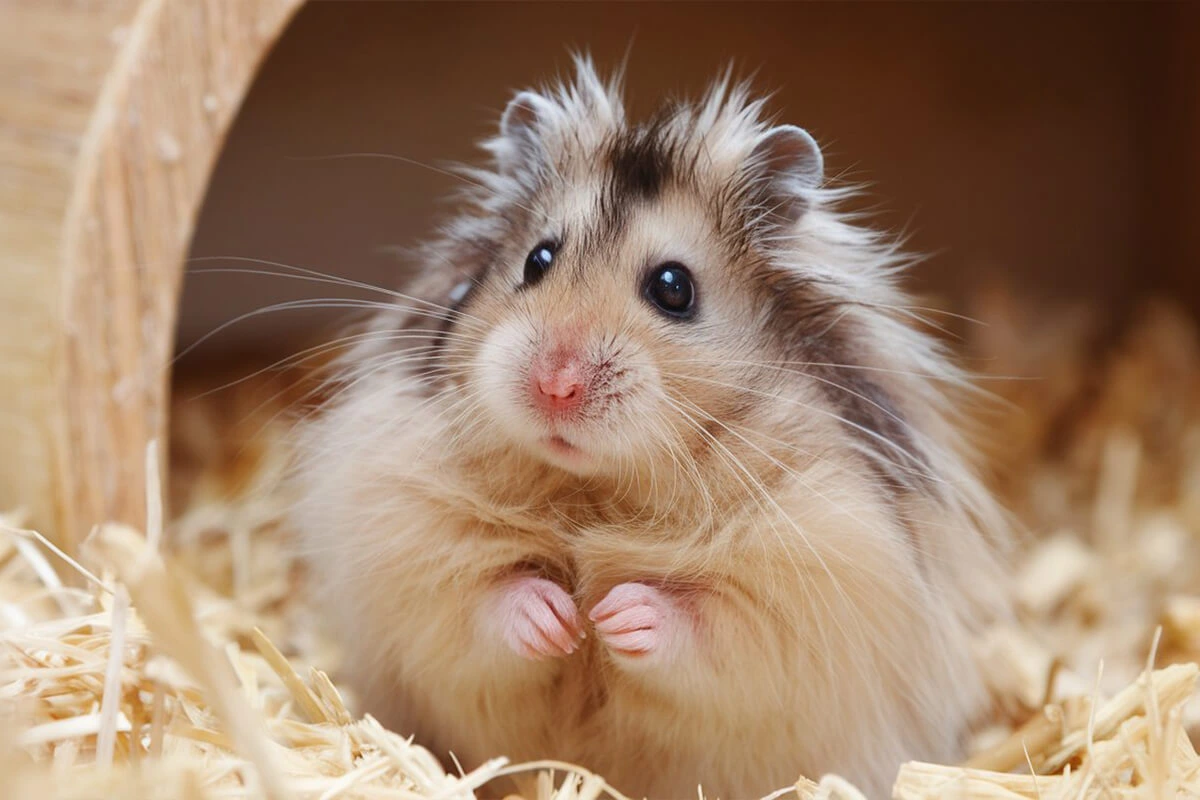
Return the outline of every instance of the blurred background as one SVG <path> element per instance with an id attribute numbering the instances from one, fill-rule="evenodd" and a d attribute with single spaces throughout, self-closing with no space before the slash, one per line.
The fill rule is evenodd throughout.
<path id="1" fill-rule="evenodd" d="M 307 3 L 270 57 L 245 104 L 216 171 L 193 245 L 194 257 L 235 256 L 273 260 L 388 286 L 402 285 L 411 267 L 396 251 L 417 241 L 449 210 L 443 200 L 454 180 L 434 170 L 383 157 L 315 158 L 360 153 L 393 154 L 434 167 L 481 158 L 474 143 L 491 134 L 512 92 L 569 72 L 571 47 L 590 51 L 603 70 L 628 57 L 628 96 L 635 117 L 669 94 L 698 93 L 728 62 L 774 96 L 772 107 L 782 119 L 808 128 L 822 145 L 832 177 L 870 185 L 858 206 L 875 210 L 878 225 L 911 233 L 911 247 L 930 255 L 913 276 L 913 287 L 954 308 L 967 308 L 982 286 L 1005 285 L 1037 308 L 1070 299 L 1120 319 L 1138 295 L 1167 293 L 1193 308 L 1200 306 L 1200 58 L 1200 10 L 1186 4 L 910 3 L 397 3 L 340 1 Z M 239 263 L 194 262 L 183 297 L 179 344 L 184 347 L 242 313 L 291 299 L 338 296 L 333 287 L 263 276 L 202 272 Z M 235 352 L 254 358 L 283 356 L 339 320 L 339 311 L 289 311 L 262 314 L 221 331 L 179 364 L 181 372 Z"/>

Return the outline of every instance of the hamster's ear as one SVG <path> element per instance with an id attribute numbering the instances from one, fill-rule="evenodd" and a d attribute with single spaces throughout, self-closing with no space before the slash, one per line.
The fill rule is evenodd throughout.
<path id="1" fill-rule="evenodd" d="M 500 145 L 497 155 L 501 171 L 510 174 L 535 167 L 540 161 L 543 155 L 542 137 L 543 129 L 553 105 L 549 100 L 533 92 L 523 91 L 516 95 L 506 108 L 500 120 Z"/>
<path id="2" fill-rule="evenodd" d="M 823 158 L 817 143 L 806 130 L 791 125 L 773 127 L 760 136 L 751 153 L 747 163 L 756 189 L 774 221 L 789 224 L 796 221 L 805 210 L 810 192 L 821 185 L 824 175 Z"/>

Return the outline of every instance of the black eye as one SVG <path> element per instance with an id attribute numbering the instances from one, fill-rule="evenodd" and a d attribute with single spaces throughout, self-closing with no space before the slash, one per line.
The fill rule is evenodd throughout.
<path id="1" fill-rule="evenodd" d="M 647 277 L 644 292 L 646 299 L 663 312 L 673 317 L 686 318 L 693 316 L 695 300 L 695 290 L 691 275 L 687 268 L 678 262 L 667 262 L 653 269 Z"/>
<path id="2" fill-rule="evenodd" d="M 558 247 L 554 241 L 543 241 L 533 248 L 526 258 L 523 278 L 525 286 L 532 286 L 539 282 L 551 265 Z"/>

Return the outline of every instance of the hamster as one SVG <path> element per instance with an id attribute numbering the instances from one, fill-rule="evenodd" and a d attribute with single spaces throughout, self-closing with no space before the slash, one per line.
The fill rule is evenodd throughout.
<path id="1" fill-rule="evenodd" d="M 967 382 L 919 325 L 897 280 L 907 260 L 893 243 L 837 210 L 840 190 L 825 187 L 821 152 L 804 129 L 772 123 L 746 85 L 720 78 L 698 102 L 674 102 L 640 124 L 626 119 L 619 76 L 605 80 L 583 56 L 566 82 L 513 97 L 487 147 L 490 166 L 466 170 L 461 212 L 424 250 L 412 295 L 395 295 L 352 339 L 335 375 L 334 399 L 296 429 L 296 528 L 318 584 L 318 598 L 347 648 L 348 676 L 368 713 L 468 769 L 500 754 L 518 761 L 553 757 L 592 769 L 629 796 L 747 798 L 832 771 L 883 797 L 904 759 L 953 760 L 987 696 L 970 648 L 972 630 L 1004 609 L 1004 517 L 976 477 L 955 408 Z"/>

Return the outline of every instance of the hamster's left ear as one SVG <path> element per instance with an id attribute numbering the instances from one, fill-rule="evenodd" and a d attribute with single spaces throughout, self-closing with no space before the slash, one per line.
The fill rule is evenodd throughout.
<path id="1" fill-rule="evenodd" d="M 501 118 L 499 144 L 496 153 L 501 171 L 510 175 L 534 168 L 541 162 L 543 155 L 542 130 L 553 107 L 553 103 L 541 95 L 527 90 L 516 95 L 506 108 Z"/>
<path id="2" fill-rule="evenodd" d="M 746 163 L 755 189 L 774 221 L 789 224 L 798 220 L 807 206 L 810 193 L 821 186 L 824 175 L 823 157 L 815 140 L 806 130 L 792 125 L 781 125 L 773 128 L 760 135 Z"/>

